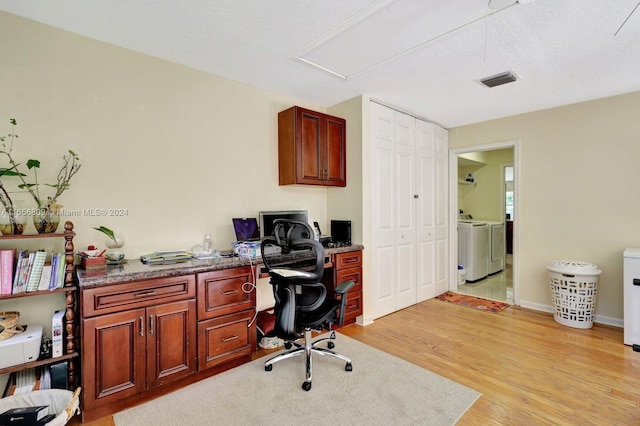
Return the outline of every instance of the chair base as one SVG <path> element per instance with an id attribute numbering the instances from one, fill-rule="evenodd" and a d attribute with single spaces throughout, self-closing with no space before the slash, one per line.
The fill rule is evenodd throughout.
<path id="1" fill-rule="evenodd" d="M 331 356 L 342 360 L 346 363 L 345 367 L 345 371 L 352 371 L 351 359 L 341 354 L 335 352 L 331 350 L 334 346 L 332 340 L 336 339 L 335 331 L 331 331 L 330 337 L 321 338 L 315 341 L 312 340 L 312 330 L 308 328 L 304 330 L 304 345 L 294 342 L 290 342 L 295 348 L 273 357 L 266 361 L 264 365 L 266 371 L 271 371 L 274 363 L 284 360 L 296 357 L 304 354 L 306 358 L 306 378 L 302 385 L 303 390 L 310 391 L 312 383 L 312 353 L 324 356 Z M 329 339 L 328 348 L 318 347 L 318 343 Z"/>

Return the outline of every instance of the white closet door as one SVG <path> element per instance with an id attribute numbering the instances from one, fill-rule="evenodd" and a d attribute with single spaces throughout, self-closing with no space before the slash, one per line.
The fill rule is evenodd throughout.
<path id="1" fill-rule="evenodd" d="M 417 303 L 435 297 L 435 260 L 436 252 L 435 245 L 436 241 L 435 212 L 435 125 L 421 120 L 416 120 L 416 153 L 415 157 L 416 171 L 416 189 L 415 193 L 416 213 L 416 234 L 417 240 L 416 244 L 417 258 Z"/>
<path id="2" fill-rule="evenodd" d="M 371 190 L 372 252 L 371 297 L 372 317 L 377 318 L 395 311 L 396 298 L 395 281 L 396 272 L 395 261 L 396 257 L 395 244 L 395 206 L 394 185 L 395 180 L 394 171 L 394 132 L 395 122 L 394 111 L 372 102 L 370 119 L 371 131 Z"/>
<path id="3" fill-rule="evenodd" d="M 436 236 L 436 283 L 435 296 L 448 291 L 448 252 L 449 248 L 448 233 L 448 149 L 448 131 L 436 125 L 436 151 L 435 174 L 435 214 Z"/>
<path id="4" fill-rule="evenodd" d="M 395 111 L 395 131 L 394 135 L 395 159 L 395 224 L 396 302 L 395 311 L 415 304 L 417 300 L 416 289 L 416 241 L 414 196 L 415 188 L 415 119 L 408 115 Z"/>
<path id="5" fill-rule="evenodd" d="M 447 131 L 437 126 L 372 102 L 370 120 L 371 154 L 371 272 L 370 286 L 372 318 L 377 318 L 435 296 L 447 290 L 447 258 L 448 254 L 447 211 L 447 154 L 448 146 Z"/>

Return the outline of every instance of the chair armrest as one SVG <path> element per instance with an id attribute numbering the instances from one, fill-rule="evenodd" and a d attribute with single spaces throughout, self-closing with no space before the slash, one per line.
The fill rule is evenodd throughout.
<path id="1" fill-rule="evenodd" d="M 354 287 L 355 283 L 353 280 L 346 280 L 338 285 L 335 289 L 335 292 L 339 294 L 344 294 L 348 291 L 353 287 Z"/>

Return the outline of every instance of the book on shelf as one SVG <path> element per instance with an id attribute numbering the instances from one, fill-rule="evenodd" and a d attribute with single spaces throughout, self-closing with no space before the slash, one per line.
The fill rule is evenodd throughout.
<path id="1" fill-rule="evenodd" d="M 45 251 L 41 250 L 35 252 L 33 258 L 33 263 L 27 277 L 26 292 L 38 291 L 40 280 L 47 255 Z"/>
<path id="2" fill-rule="evenodd" d="M 66 266 L 65 259 L 65 255 L 62 253 L 54 253 L 52 257 L 51 265 L 52 267 L 49 284 L 49 289 L 53 290 L 64 287 L 64 275 Z"/>
<path id="3" fill-rule="evenodd" d="M 65 284 L 66 263 L 65 254 L 63 253 L 59 253 L 59 257 L 58 274 L 59 274 L 58 281 L 58 287 L 56 288 L 63 288 Z"/>
<path id="4" fill-rule="evenodd" d="M 0 251 L 0 295 L 8 295 L 12 294 L 13 281 L 14 261 L 15 250 L 11 249 L 4 249 Z"/>
<path id="5" fill-rule="evenodd" d="M 43 267 L 42 271 L 37 290 L 40 291 L 48 290 L 51 277 L 52 269 L 52 265 L 50 264 L 44 264 Z"/>
<path id="6" fill-rule="evenodd" d="M 26 267 L 26 265 L 28 254 L 28 250 L 20 250 L 16 256 L 16 264 L 13 281 L 12 292 L 14 294 L 18 294 L 20 289 L 19 284 L 22 268 L 23 270 L 23 263 Z"/>

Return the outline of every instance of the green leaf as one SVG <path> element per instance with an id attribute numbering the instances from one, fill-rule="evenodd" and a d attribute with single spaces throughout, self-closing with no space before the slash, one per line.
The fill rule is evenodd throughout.
<path id="1" fill-rule="evenodd" d="M 17 121 L 13 118 L 10 119 L 10 124 L 15 125 L 17 125 Z"/>
<path id="2" fill-rule="evenodd" d="M 116 242 L 116 240 L 114 232 L 108 228 L 104 227 L 105 226 L 101 226 L 92 228 L 104 234 L 108 237 L 115 242 Z"/>
<path id="3" fill-rule="evenodd" d="M 28 169 L 37 168 L 41 167 L 40 166 L 40 161 L 38 160 L 30 159 L 27 161 L 27 165 Z"/>
<path id="4" fill-rule="evenodd" d="M 17 173 L 13 168 L 9 169 L 5 168 L 0 168 L 0 177 L 3 176 L 26 176 L 25 174 Z"/>
<path id="5" fill-rule="evenodd" d="M 35 186 L 37 186 L 37 184 L 20 184 L 17 186 L 21 189 L 29 188 Z"/>

